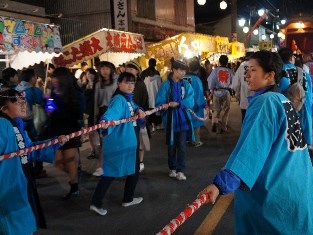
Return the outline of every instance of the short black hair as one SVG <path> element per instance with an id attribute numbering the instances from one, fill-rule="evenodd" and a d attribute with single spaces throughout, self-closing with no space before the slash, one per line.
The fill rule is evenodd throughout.
<path id="1" fill-rule="evenodd" d="M 225 55 L 221 55 L 219 58 L 219 62 L 222 66 L 226 66 L 228 62 L 228 57 Z"/>
<path id="2" fill-rule="evenodd" d="M 186 65 L 183 61 L 177 60 L 173 58 L 171 58 L 171 68 L 174 69 L 181 69 L 187 71 L 188 71 L 189 67 L 188 69 L 187 63 Z"/>
<path id="3" fill-rule="evenodd" d="M 13 68 L 9 67 L 7 68 L 5 68 L 2 72 L 2 79 L 3 79 L 8 82 L 10 82 L 10 78 L 12 78 L 17 74 L 19 73 Z"/>
<path id="4" fill-rule="evenodd" d="M 95 69 L 91 68 L 89 68 L 85 71 L 88 72 L 93 75 L 94 75 L 96 79 L 97 76 L 97 73 Z"/>
<path id="5" fill-rule="evenodd" d="M 83 67 L 89 64 L 86 62 L 82 62 L 81 65 L 81 67 Z"/>
<path id="6" fill-rule="evenodd" d="M 127 72 L 124 72 L 120 74 L 117 81 L 120 82 L 126 81 L 127 82 L 134 82 L 136 81 L 136 77 L 131 73 Z"/>
<path id="7" fill-rule="evenodd" d="M 282 48 L 278 51 L 278 53 L 284 63 L 289 63 L 290 60 L 293 55 L 293 53 L 291 49 L 284 47 Z"/>
<path id="8" fill-rule="evenodd" d="M 50 62 L 47 66 L 48 69 L 55 69 L 55 66 L 51 63 Z"/>
<path id="9" fill-rule="evenodd" d="M 101 61 L 99 62 L 97 67 L 101 68 L 103 67 L 107 67 L 111 69 L 113 73 L 114 71 L 115 73 L 116 68 L 114 64 L 108 61 Z"/>
<path id="10" fill-rule="evenodd" d="M 255 59 L 258 63 L 261 68 L 267 73 L 272 71 L 275 72 L 275 80 L 276 84 L 278 84 L 281 78 L 282 74 L 283 62 L 281 58 L 277 53 L 264 50 L 263 50 L 256 52 L 250 56 L 250 60 L 253 59 Z"/>
<path id="11" fill-rule="evenodd" d="M 6 105 L 9 101 L 13 103 L 16 102 L 18 97 L 22 97 L 21 93 L 17 91 L 14 89 L 5 89 L 7 90 L 0 91 L 0 108 Z M 1 114 L 1 110 L 0 112 Z"/>
<path id="12" fill-rule="evenodd" d="M 21 74 L 21 81 L 30 82 L 31 79 L 36 76 L 35 73 L 34 69 L 26 69 L 22 71 Z"/>
<path id="13" fill-rule="evenodd" d="M 189 71 L 195 72 L 199 70 L 201 66 L 198 60 L 192 60 L 189 64 Z"/>
<path id="14" fill-rule="evenodd" d="M 150 58 L 148 63 L 149 65 L 149 67 L 155 67 L 156 65 L 156 59 L 152 58 Z"/>

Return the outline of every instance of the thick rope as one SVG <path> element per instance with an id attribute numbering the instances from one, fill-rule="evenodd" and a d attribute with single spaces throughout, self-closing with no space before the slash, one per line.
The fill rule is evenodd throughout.
<path id="1" fill-rule="evenodd" d="M 68 140 L 88 133 L 96 130 L 102 128 L 106 123 L 109 126 L 119 125 L 125 123 L 134 121 L 138 119 L 140 117 L 136 116 L 135 116 L 128 118 L 124 119 L 106 122 L 102 121 L 102 122 L 91 127 L 85 128 L 79 131 L 66 135 L 65 136 Z M 23 155 L 27 153 L 47 147 L 55 144 L 59 143 L 58 139 L 54 139 L 49 141 L 20 150 L 11 153 L 5 154 L 0 156 L 0 161 L 7 159 L 12 158 L 16 156 Z M 171 103 L 167 103 L 169 104 L 164 104 L 158 107 L 148 111 L 145 111 L 146 116 L 148 116 L 152 114 L 161 110 L 166 109 L 167 106 L 170 106 Z M 201 118 L 196 116 L 196 114 L 190 109 L 188 109 L 194 116 L 200 120 Z"/>
<path id="2" fill-rule="evenodd" d="M 187 109 L 192 115 L 195 119 L 197 119 L 201 121 L 206 121 L 208 119 L 208 115 L 207 114 L 204 118 L 197 116 L 197 115 L 193 110 L 189 108 L 190 109 Z"/>
<path id="3" fill-rule="evenodd" d="M 159 235 L 170 235 L 189 218 L 194 213 L 204 204 L 205 204 L 208 199 L 208 195 L 204 193 L 203 193 L 190 205 L 175 218 L 168 223 L 161 231 L 156 234 Z"/>
<path id="4" fill-rule="evenodd" d="M 85 128 L 79 131 L 72 133 L 68 135 L 65 135 L 65 138 L 70 139 L 77 137 L 82 135 L 96 130 L 102 128 L 105 124 L 109 124 L 108 126 L 120 125 L 121 124 L 134 121 L 138 119 L 140 117 L 136 116 L 120 120 L 106 122 L 102 121 L 102 122 L 91 127 Z M 47 147 L 55 144 L 59 143 L 58 139 L 54 139 L 49 141 L 36 145 L 20 150 L 11 153 L 5 154 L 0 156 L 0 161 L 7 159 L 12 158 L 16 156 L 23 155 L 27 153 Z M 144 112 L 147 116 L 164 109 L 166 108 L 166 105 L 161 105 L 160 107 Z"/>

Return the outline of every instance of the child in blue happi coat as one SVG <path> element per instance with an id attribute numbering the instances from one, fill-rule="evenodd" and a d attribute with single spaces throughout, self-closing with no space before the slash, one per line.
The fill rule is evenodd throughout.
<path id="1" fill-rule="evenodd" d="M 19 156 L 0 161 L 0 209 L 1 213 L 0 222 L 0 234 L 18 235 L 23 234 L 27 235 L 32 234 L 36 231 L 38 227 L 45 228 L 46 226 L 42 209 L 40 204 L 35 181 L 32 170 L 32 160 L 42 160 L 52 162 L 55 152 L 66 140 L 65 136 L 60 136 L 59 139 L 60 144 L 53 145 L 37 151 L 35 151 Z M 26 103 L 25 98 L 18 91 L 11 89 L 3 89 L 0 93 L 0 155 L 14 152 L 40 143 L 33 143 L 25 132 L 22 118 L 26 116 Z"/>
<path id="2" fill-rule="evenodd" d="M 104 215 L 108 212 L 102 206 L 103 199 L 112 181 L 117 177 L 127 176 L 126 179 L 124 191 L 124 196 L 122 206 L 125 207 L 141 203 L 143 199 L 142 197 L 133 198 L 139 175 L 139 158 L 138 154 L 139 148 L 138 141 L 139 127 L 140 123 L 135 121 L 122 124 L 108 127 L 108 125 L 104 123 L 104 127 L 108 131 L 107 135 L 103 138 L 102 157 L 103 155 L 103 174 L 97 186 L 93 195 L 90 210 L 94 211 L 100 215 Z M 136 80 L 134 75 L 128 72 L 120 73 L 118 80 L 118 88 L 115 93 L 110 102 L 108 109 L 101 118 L 101 121 L 107 122 L 113 120 L 118 120 L 128 118 L 137 114 L 141 118 L 145 117 L 143 110 L 136 105 L 133 100 L 133 94 Z"/>
<path id="3" fill-rule="evenodd" d="M 171 58 L 171 65 L 172 71 L 169 75 L 168 80 L 163 83 L 162 84 L 156 96 L 156 106 L 169 103 L 169 106 L 167 110 L 162 112 L 162 118 L 166 133 L 166 143 L 168 146 L 168 164 L 170 171 L 168 176 L 180 180 L 186 180 L 186 177 L 184 173 L 186 166 L 186 140 L 189 139 L 194 142 L 193 125 L 191 115 L 187 110 L 193 108 L 194 104 L 194 91 L 190 83 L 183 79 L 189 67 L 182 61 Z"/>

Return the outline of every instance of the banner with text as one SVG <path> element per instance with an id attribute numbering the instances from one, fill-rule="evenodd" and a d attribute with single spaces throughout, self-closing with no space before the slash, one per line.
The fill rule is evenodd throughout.
<path id="1" fill-rule="evenodd" d="M 33 52 L 31 51 L 39 52 L 60 53 L 62 49 L 61 39 L 60 38 L 59 27 L 55 25 L 44 24 L 22 20 L 13 18 L 5 17 L 0 16 L 0 51 L 8 52 L 10 54 L 15 54 L 21 51 L 26 51 Z"/>
<path id="2" fill-rule="evenodd" d="M 145 46 L 143 36 L 144 35 L 106 29 L 102 29 L 98 31 L 63 47 L 63 54 L 59 57 L 54 59 L 54 63 L 59 66 L 71 66 L 77 64 L 81 62 L 101 55 L 105 53 L 126 53 L 145 54 Z"/>

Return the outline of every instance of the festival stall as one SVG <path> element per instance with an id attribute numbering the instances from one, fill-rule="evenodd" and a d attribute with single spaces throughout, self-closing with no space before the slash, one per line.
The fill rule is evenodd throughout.
<path id="1" fill-rule="evenodd" d="M 148 60 L 151 58 L 155 58 L 157 61 L 157 68 L 160 72 L 163 79 L 167 78 L 166 74 L 168 71 L 170 63 L 170 60 L 172 57 L 185 60 L 185 59 L 189 59 L 195 56 L 199 57 L 203 60 L 208 59 L 212 62 L 216 62 L 221 54 L 229 54 L 229 41 L 227 37 L 214 36 L 196 33 L 185 32 L 157 43 L 151 44 L 146 47 L 147 53 L 143 56 L 141 56 L 138 60 L 140 64 L 143 68 L 146 68 L 148 64 Z"/>
<path id="2" fill-rule="evenodd" d="M 179 58 L 185 57 L 186 58 L 190 58 L 194 56 L 199 56 L 202 58 L 206 58 L 211 55 L 215 53 L 228 53 L 228 44 L 229 42 L 227 37 L 213 36 L 195 33 L 182 33 L 180 34 L 157 43 L 152 44 L 147 47 L 147 52 L 144 58 L 148 59 L 152 57 L 162 62 L 167 61 L 172 57 Z"/>
<path id="3" fill-rule="evenodd" d="M 6 59 L 2 59 L 1 61 L 8 62 L 12 68 L 19 70 L 41 62 L 49 60 L 60 55 L 61 53 L 62 47 L 59 30 L 58 26 L 27 21 L 24 20 L 0 16 L 0 54 L 5 55 Z"/>
<path id="4" fill-rule="evenodd" d="M 138 57 L 145 53 L 145 46 L 144 42 L 143 35 L 103 28 L 102 29 L 84 37 L 67 45 L 63 46 L 63 54 L 59 57 L 54 59 L 54 63 L 58 66 L 63 66 L 70 67 L 79 63 L 93 58 L 99 56 L 100 60 L 106 60 L 111 62 L 117 66 L 118 65 Z"/>
<path id="5" fill-rule="evenodd" d="M 234 60 L 241 58 L 239 57 L 244 57 L 245 55 L 245 48 L 244 43 L 242 43 L 237 41 L 235 42 L 231 42 L 229 45 L 229 50 L 230 54 L 228 56 L 231 61 Z"/>

